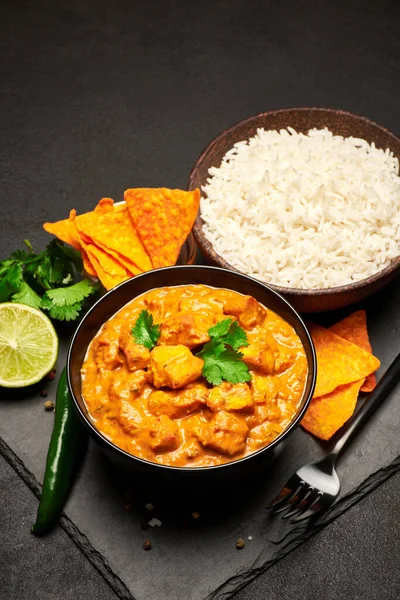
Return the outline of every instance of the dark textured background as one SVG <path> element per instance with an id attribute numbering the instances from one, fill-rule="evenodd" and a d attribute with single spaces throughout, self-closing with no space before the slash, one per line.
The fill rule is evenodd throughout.
<path id="1" fill-rule="evenodd" d="M 369 117 L 398 133 L 400 129 L 399 92 L 399 6 L 397 1 L 298 2 L 212 1 L 105 2 L 100 0 L 74 2 L 42 0 L 37 2 L 3 0 L 0 7 L 0 40 L 2 60 L 0 64 L 0 209 L 0 258 L 15 248 L 18 241 L 28 237 L 38 249 L 49 239 L 41 229 L 42 222 L 62 218 L 71 207 L 90 209 L 101 195 L 119 198 L 126 186 L 185 186 L 192 163 L 205 145 L 224 128 L 250 115 L 274 108 L 294 106 L 327 106 L 347 109 Z M 399 476 L 395 476 L 237 595 L 240 600 L 310 597 L 374 599 L 383 594 L 390 599 L 399 597 L 400 585 L 396 559 L 399 553 Z M 0 598 L 38 598 L 115 599 L 113 592 L 61 529 L 39 543 L 27 534 L 35 509 L 35 499 L 11 468 L 1 460 L 0 495 Z"/>

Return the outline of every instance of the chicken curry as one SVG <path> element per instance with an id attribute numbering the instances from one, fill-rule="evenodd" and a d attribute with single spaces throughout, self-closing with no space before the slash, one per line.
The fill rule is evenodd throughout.
<path id="1" fill-rule="evenodd" d="M 89 346 L 82 369 L 82 394 L 92 422 L 105 437 L 128 453 L 149 461 L 172 466 L 203 467 L 229 462 L 254 452 L 272 442 L 292 421 L 300 405 L 307 377 L 307 359 L 299 337 L 286 321 L 251 297 L 226 289 L 218 289 L 201 285 L 185 285 L 151 290 L 130 302 L 104 324 Z M 238 357 L 245 376 L 238 382 L 223 380 L 217 385 L 210 384 L 204 375 L 205 355 L 203 348 L 214 348 L 217 357 Z M 223 354 L 223 347 L 211 338 L 216 325 L 229 318 L 247 343 L 236 350 L 229 348 Z M 153 342 L 138 342 L 134 335 L 135 325 L 143 314 L 153 320 Z M 241 378 L 234 375 L 234 381 Z"/>

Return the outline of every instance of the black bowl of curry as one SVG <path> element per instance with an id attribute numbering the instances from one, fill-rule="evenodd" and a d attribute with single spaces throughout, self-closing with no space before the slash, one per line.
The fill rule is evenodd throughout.
<path id="1" fill-rule="evenodd" d="M 77 411 L 94 439 L 111 459 L 123 466 L 151 474 L 177 470 L 188 474 L 227 471 L 244 472 L 259 464 L 268 464 L 275 456 L 276 450 L 299 423 L 312 397 L 316 375 L 315 351 L 310 336 L 301 318 L 284 298 L 264 284 L 240 273 L 207 266 L 176 266 L 148 272 L 126 281 L 104 295 L 89 311 L 78 327 L 69 347 L 67 361 L 68 383 Z"/>

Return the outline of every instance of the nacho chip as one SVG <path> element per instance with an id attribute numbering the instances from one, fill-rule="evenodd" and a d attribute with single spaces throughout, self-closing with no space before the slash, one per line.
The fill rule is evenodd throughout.
<path id="1" fill-rule="evenodd" d="M 330 393 L 338 387 L 364 379 L 380 367 L 380 361 L 370 353 L 330 331 L 316 324 L 310 323 L 308 327 L 315 346 L 317 357 L 317 379 L 314 397 L 319 397 Z"/>
<path id="2" fill-rule="evenodd" d="M 332 392 L 326 395 L 317 398 L 313 398 L 306 413 L 300 424 L 308 431 L 319 438 L 325 440 L 329 440 L 349 419 L 353 415 L 356 405 L 359 391 L 365 379 L 359 381 L 340 386 Z"/>
<path id="3" fill-rule="evenodd" d="M 76 218 L 76 209 L 71 209 L 69 218 L 53 223 L 44 223 L 43 228 L 48 232 L 54 235 L 64 242 L 70 245 L 81 253 L 84 268 L 87 273 L 92 276 L 98 276 L 87 254 L 83 248 L 81 238 L 77 229 L 75 220 Z"/>
<path id="4" fill-rule="evenodd" d="M 64 242 L 70 245 L 77 250 L 80 251 L 82 247 L 78 232 L 72 221 L 71 216 L 72 210 L 69 218 L 53 223 L 44 223 L 43 227 L 47 232 L 52 234 Z"/>
<path id="5" fill-rule="evenodd" d="M 100 248 L 118 261 L 133 274 L 138 274 L 144 271 L 152 270 L 153 266 L 131 221 L 127 207 L 123 205 L 117 209 L 111 210 L 107 210 L 110 206 L 107 202 L 99 201 L 103 202 L 102 209 L 99 203 L 95 211 L 78 216 L 76 220 L 78 230 L 81 236 Z M 101 212 L 101 210 L 106 210 L 106 212 Z"/>
<path id="6" fill-rule="evenodd" d="M 108 290 L 133 276 L 133 274 L 128 271 L 108 254 L 93 244 L 88 244 L 83 241 L 85 251 L 87 252 L 88 256 L 96 271 L 97 275 L 104 287 Z"/>
<path id="7" fill-rule="evenodd" d="M 110 198 L 105 197 L 105 198 L 100 199 L 94 210 L 95 213 L 102 214 L 106 214 L 113 211 L 114 209 L 114 200 Z"/>
<path id="8" fill-rule="evenodd" d="M 372 348 L 369 339 L 367 327 L 366 314 L 366 310 L 361 310 L 356 312 L 355 312 L 329 328 L 330 331 L 352 343 L 356 344 L 364 350 L 372 354 Z M 362 392 L 370 392 L 376 387 L 376 377 L 374 373 L 371 373 L 366 379 L 360 390 Z"/>
<path id="9" fill-rule="evenodd" d="M 193 191 L 173 190 L 165 188 L 138 188 L 125 190 L 124 196 L 131 218 L 147 252 L 155 268 L 174 265 L 178 258 L 180 250 L 192 228 L 199 208 L 200 194 L 198 189 Z"/>
<path id="10" fill-rule="evenodd" d="M 68 218 L 70 230 L 73 234 L 74 238 L 79 241 L 80 247 L 80 251 L 82 258 L 83 266 L 87 274 L 97 278 L 97 272 L 86 251 L 83 245 L 83 242 L 79 234 L 76 224 L 76 218 L 77 216 L 75 208 L 70 211 L 69 220 Z"/>

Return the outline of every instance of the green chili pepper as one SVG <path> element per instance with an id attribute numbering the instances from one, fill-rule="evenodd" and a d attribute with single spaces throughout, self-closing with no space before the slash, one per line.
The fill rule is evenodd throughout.
<path id="1" fill-rule="evenodd" d="M 87 433 L 74 408 L 72 399 L 67 385 L 66 371 L 64 367 L 59 380 L 57 391 L 54 426 L 49 446 L 42 492 L 37 514 L 36 522 L 31 529 L 35 535 L 41 535 L 47 532 L 56 524 L 65 504 L 78 467 L 86 448 L 88 438 Z"/>

